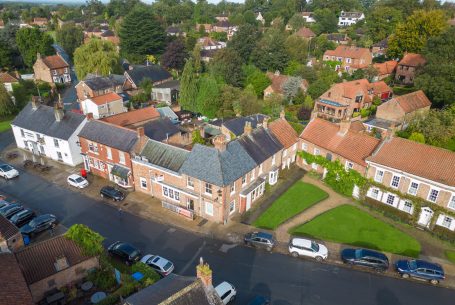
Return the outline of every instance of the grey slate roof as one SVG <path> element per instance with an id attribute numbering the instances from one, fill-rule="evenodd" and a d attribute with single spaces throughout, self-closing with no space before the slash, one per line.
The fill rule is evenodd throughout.
<path id="1" fill-rule="evenodd" d="M 160 84 L 156 85 L 153 86 L 152 91 L 155 88 L 166 88 L 175 89 L 179 90 L 180 88 L 180 81 L 178 80 L 171 80 Z"/>
<path id="2" fill-rule="evenodd" d="M 110 75 L 105 77 L 101 76 L 89 75 L 84 81 L 87 86 L 93 90 L 102 90 L 114 87 L 116 86 L 123 85 L 124 79 L 125 79 L 124 75 L 116 75 L 112 74 Z"/>
<path id="3" fill-rule="evenodd" d="M 145 135 L 151 139 L 158 141 L 163 141 L 175 134 L 180 132 L 179 128 L 173 124 L 169 118 L 165 117 L 166 118 L 159 118 L 151 121 L 147 123 L 142 127 L 144 127 Z"/>
<path id="4" fill-rule="evenodd" d="M 79 133 L 79 137 L 117 149 L 121 151 L 128 152 L 132 150 L 138 140 L 138 137 L 136 131 L 120 127 L 100 121 L 94 120 L 90 120 Z"/>
<path id="5" fill-rule="evenodd" d="M 152 140 L 149 140 L 143 148 L 140 154 L 141 157 L 145 157 L 148 163 L 176 172 L 180 169 L 190 152 L 180 148 Z"/>
<path id="6" fill-rule="evenodd" d="M 237 140 L 248 153 L 254 161 L 259 165 L 272 156 L 283 148 L 283 145 L 279 141 L 269 130 L 263 128 L 259 128 L 252 131 L 252 133 L 248 135 L 244 135 L 237 139 Z"/>
<path id="7" fill-rule="evenodd" d="M 218 186 L 225 186 L 229 185 L 256 167 L 256 163 L 243 148 L 237 140 L 229 142 L 225 151 L 221 152 L 215 148 L 196 144 L 181 167 L 180 172 L 187 175 Z"/>
<path id="8" fill-rule="evenodd" d="M 178 116 L 175 113 L 170 107 L 166 106 L 164 107 L 156 108 L 162 118 L 169 118 L 173 123 L 177 123 L 179 119 L 178 120 Z"/>
<path id="9" fill-rule="evenodd" d="M 240 117 L 236 118 L 226 121 L 223 125 L 237 136 L 240 136 L 244 131 L 245 122 L 247 121 L 251 122 L 251 125 L 254 130 L 257 126 L 257 125 L 262 123 L 263 119 L 267 117 L 266 115 L 262 114 L 254 114 L 256 115 L 252 115 L 244 117 Z"/>
<path id="10" fill-rule="evenodd" d="M 46 105 L 39 105 L 36 110 L 32 108 L 32 103 L 28 103 L 24 108 L 16 117 L 11 124 L 19 127 L 52 137 L 64 140 L 68 140 L 76 130 L 83 122 L 85 118 L 84 115 L 72 112 L 65 112 L 63 119 L 59 122 L 55 121 L 54 108 Z"/>
<path id="11" fill-rule="evenodd" d="M 154 82 L 158 82 L 170 78 L 171 74 L 163 68 L 161 66 L 152 64 L 148 66 L 140 65 L 134 65 L 132 70 L 125 71 L 137 87 L 138 87 L 143 79 L 148 78 Z"/>
<path id="12" fill-rule="evenodd" d="M 206 291 L 201 281 L 194 277 L 180 276 L 175 274 L 171 274 L 154 284 L 147 287 L 132 295 L 126 299 L 126 304 L 133 305 L 158 305 L 164 303 L 168 305 L 221 305 L 222 303 L 213 288 Z"/>

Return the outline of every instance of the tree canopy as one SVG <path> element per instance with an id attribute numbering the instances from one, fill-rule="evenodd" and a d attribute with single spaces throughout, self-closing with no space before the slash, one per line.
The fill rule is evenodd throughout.
<path id="1" fill-rule="evenodd" d="M 88 227 L 82 224 L 76 224 L 71 226 L 65 234 L 65 237 L 69 239 L 74 241 L 77 245 L 81 247 L 86 255 L 92 256 L 96 256 L 101 254 L 104 252 L 104 248 L 101 242 L 105 239 L 101 235 L 94 231 L 93 231 Z"/>
<path id="2" fill-rule="evenodd" d="M 182 39 L 176 39 L 168 44 L 164 53 L 161 58 L 161 63 L 164 68 L 170 69 L 174 69 L 181 72 L 184 67 L 185 63 L 185 59 L 188 57 L 188 53 L 185 47 L 185 45 Z"/>
<path id="3" fill-rule="evenodd" d="M 2 83 L 0 86 L 0 116 L 6 116 L 11 114 L 14 113 L 15 109 L 14 105 L 10 96 L 3 85 Z"/>
<path id="4" fill-rule="evenodd" d="M 244 77 L 242 69 L 242 60 L 236 51 L 228 48 L 224 48 L 216 52 L 214 57 L 211 61 L 209 65 L 209 70 L 211 74 L 218 80 L 225 83 L 238 87 L 242 84 L 243 78 Z"/>
<path id="5" fill-rule="evenodd" d="M 81 28 L 71 23 L 65 24 L 56 32 L 56 40 L 66 52 L 68 55 L 73 56 L 75 50 L 83 43 L 84 37 L 83 32 Z"/>
<path id="6" fill-rule="evenodd" d="M 16 43 L 22 57 L 25 65 L 31 68 L 35 62 L 37 58 L 37 52 L 44 56 L 50 55 L 54 53 L 54 50 L 52 46 L 53 40 L 51 36 L 41 31 L 37 28 L 26 28 L 26 27 L 19 30 L 16 35 Z"/>

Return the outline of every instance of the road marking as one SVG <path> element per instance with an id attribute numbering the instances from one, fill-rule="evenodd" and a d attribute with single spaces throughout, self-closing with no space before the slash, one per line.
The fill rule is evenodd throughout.
<path id="1" fill-rule="evenodd" d="M 186 273 L 185 272 L 192 264 L 198 257 L 202 251 L 205 245 L 206 245 L 206 241 L 204 240 L 202 245 L 201 245 L 194 255 L 188 262 L 181 270 L 179 273 L 182 274 Z"/>
<path id="2" fill-rule="evenodd" d="M 220 251 L 224 253 L 226 253 L 231 249 L 237 246 L 237 244 L 224 244 L 219 248 L 219 252 Z"/>
<path id="3" fill-rule="evenodd" d="M 169 233 L 173 233 L 177 230 L 174 228 L 170 228 L 166 231 Z"/>

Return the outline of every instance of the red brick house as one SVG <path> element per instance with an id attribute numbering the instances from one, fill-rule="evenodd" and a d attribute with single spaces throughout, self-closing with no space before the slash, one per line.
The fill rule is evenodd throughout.
<path id="1" fill-rule="evenodd" d="M 105 77 L 101 76 L 89 75 L 86 79 L 79 82 L 75 87 L 77 96 L 79 101 L 82 101 L 88 98 L 93 98 L 98 96 L 107 94 L 113 92 L 117 93 L 121 93 L 123 85 L 125 79 L 123 75 L 116 75 L 112 74 Z"/>
<path id="2" fill-rule="evenodd" d="M 371 83 L 366 79 L 361 79 L 348 82 L 339 83 L 335 84 L 315 101 L 313 115 L 330 120 L 337 121 L 350 118 L 355 113 L 364 108 L 369 108 L 372 104 L 374 98 L 376 97 L 381 99 L 381 101 L 385 101 L 392 97 L 392 90 L 386 83 L 382 81 Z"/>
<path id="3" fill-rule="evenodd" d="M 302 27 L 294 34 L 304 39 L 311 39 L 317 36 L 316 35 L 311 29 L 310 29 L 306 27 Z"/>
<path id="4" fill-rule="evenodd" d="M 16 251 L 23 247 L 24 245 L 22 236 L 18 228 L 14 225 L 6 218 L 0 214 L 0 252 Z"/>
<path id="5" fill-rule="evenodd" d="M 335 66 L 335 70 L 341 72 L 346 72 L 351 73 L 358 69 L 363 69 L 367 67 L 372 64 L 372 54 L 368 48 L 361 48 L 353 46 L 339 46 L 334 50 L 328 50 L 324 53 L 323 57 L 323 61 L 335 61 L 339 63 Z"/>
<path id="6" fill-rule="evenodd" d="M 53 84 L 56 83 L 71 83 L 70 69 L 69 65 L 59 54 L 45 57 L 42 57 L 38 52 L 37 59 L 33 67 L 34 70 L 35 80 L 39 80 Z"/>
<path id="7" fill-rule="evenodd" d="M 276 73 L 267 72 L 267 76 L 271 81 L 271 85 L 270 85 L 263 91 L 264 97 L 265 98 L 269 97 L 273 94 L 280 96 L 283 96 L 283 86 L 289 78 L 289 76 L 285 75 L 281 75 L 279 71 L 274 72 Z M 309 85 L 307 81 L 303 79 L 300 88 L 302 92 L 306 92 Z"/>
<path id="8" fill-rule="evenodd" d="M 144 133 L 144 128 L 138 128 L 136 131 L 101 121 L 95 120 L 90 120 L 79 133 L 79 137 L 81 148 L 81 153 L 83 156 L 85 169 L 93 174 L 109 180 L 125 188 L 129 188 L 133 187 L 133 182 L 132 165 L 131 160 L 134 156 L 135 152 L 139 151 L 146 140 Z"/>
<path id="9" fill-rule="evenodd" d="M 350 130 L 350 121 L 344 121 L 340 124 L 335 124 L 315 117 L 305 128 L 300 136 L 299 149 L 314 155 L 324 156 L 328 160 L 332 161 L 339 160 L 342 165 L 347 169 L 351 169 L 355 170 L 365 176 L 367 168 L 366 158 L 369 157 L 380 143 L 380 140 L 366 134 Z M 308 171 L 312 170 L 325 175 L 325 169 L 316 164 L 309 164 L 303 159 L 299 157 L 297 164 L 304 169 Z"/>
<path id="10" fill-rule="evenodd" d="M 397 81 L 407 85 L 411 85 L 413 84 L 417 69 L 422 66 L 425 65 L 426 61 L 422 55 L 413 53 L 405 53 L 403 58 L 398 64 L 396 71 L 395 78 Z"/>
<path id="11" fill-rule="evenodd" d="M 375 78 L 376 81 L 381 80 L 388 77 L 394 73 L 398 64 L 398 62 L 394 60 L 390 60 L 383 63 L 377 63 L 373 64 L 373 67 L 377 70 L 378 74 Z"/>

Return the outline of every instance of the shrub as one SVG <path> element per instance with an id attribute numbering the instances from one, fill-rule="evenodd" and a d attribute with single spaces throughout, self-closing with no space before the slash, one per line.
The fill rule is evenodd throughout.
<path id="1" fill-rule="evenodd" d="M 114 275 L 112 271 L 110 270 L 96 270 L 96 271 L 89 273 L 88 277 L 87 277 L 89 281 L 93 282 L 95 286 L 102 290 L 111 290 L 116 284 L 116 280 Z"/>
<path id="2" fill-rule="evenodd" d="M 120 297 L 127 297 L 137 291 L 137 283 L 131 282 L 133 281 L 127 282 L 129 281 L 124 281 L 119 289 L 114 292 L 114 294 L 119 296 Z"/>
<path id="3" fill-rule="evenodd" d="M 121 298 L 117 295 L 115 294 L 111 294 L 106 297 L 106 298 L 96 304 L 101 305 L 113 305 L 118 303 L 120 299 Z"/>
<path id="4" fill-rule="evenodd" d="M 447 241 L 451 243 L 455 243 L 455 232 L 449 230 L 441 226 L 437 225 L 436 224 L 431 232 L 433 235 L 445 241 Z"/>
<path id="5" fill-rule="evenodd" d="M 362 203 L 370 208 L 375 210 L 379 212 L 385 216 L 394 220 L 397 221 L 409 224 L 412 222 L 412 215 L 406 213 L 393 207 L 387 205 L 371 198 L 367 197 L 365 197 L 365 199 Z"/>
<path id="6" fill-rule="evenodd" d="M 149 284 L 151 284 L 159 280 L 160 278 L 159 274 L 153 269 L 149 266 L 148 265 L 141 262 L 138 262 L 133 265 L 131 269 L 133 274 L 134 273 L 139 272 L 143 274 L 144 276 L 141 282 L 148 280 L 152 282 Z"/>

